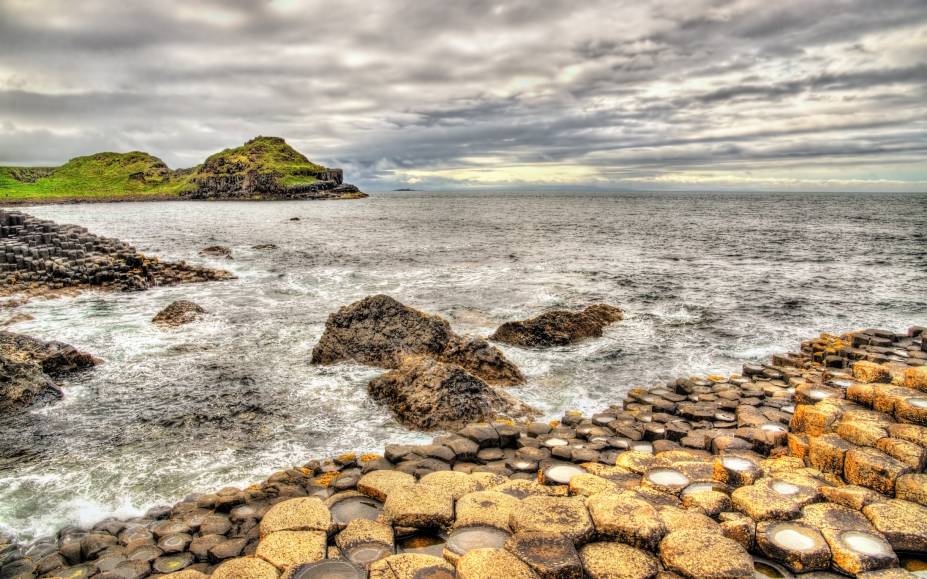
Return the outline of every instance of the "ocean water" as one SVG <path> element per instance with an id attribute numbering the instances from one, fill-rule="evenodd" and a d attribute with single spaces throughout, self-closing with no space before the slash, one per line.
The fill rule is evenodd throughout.
<path id="1" fill-rule="evenodd" d="M 510 391 L 553 417 L 572 407 L 592 413 L 618 401 L 629 388 L 683 376 L 736 372 L 744 362 L 762 360 L 774 352 L 796 349 L 800 340 L 824 331 L 838 332 L 873 326 L 902 330 L 912 324 L 927 324 L 927 196 L 914 194 L 444 193 L 396 192 L 345 202 L 200 203 L 190 202 L 42 206 L 23 209 L 37 216 L 85 226 L 95 233 L 124 239 L 150 255 L 229 269 L 239 277 L 233 281 L 157 289 L 135 294 L 91 293 L 0 310 L 5 318 L 22 312 L 34 317 L 9 329 L 72 344 L 105 360 L 102 366 L 65 382 L 65 400 L 0 422 L 0 528 L 26 539 L 47 534 L 66 524 L 90 524 L 109 515 L 129 516 L 195 492 L 253 483 L 280 469 L 349 450 L 378 451 L 386 441 L 425 441 L 429 436 L 406 430 L 366 396 L 365 384 L 382 370 L 352 364 L 313 368 L 307 360 L 330 312 L 367 295 L 384 292 L 409 305 L 445 316 L 458 333 L 486 336 L 502 322 L 538 314 L 547 309 L 607 302 L 624 308 L 627 319 L 610 327 L 602 338 L 544 352 L 501 347 L 526 373 L 529 383 Z M 149 323 L 153 314 L 179 298 L 195 300 L 210 312 L 204 322 L 164 331 Z M 217 243 L 233 248 L 233 261 L 200 258 L 197 250 Z M 252 249 L 263 242 L 278 245 L 274 251 Z"/>

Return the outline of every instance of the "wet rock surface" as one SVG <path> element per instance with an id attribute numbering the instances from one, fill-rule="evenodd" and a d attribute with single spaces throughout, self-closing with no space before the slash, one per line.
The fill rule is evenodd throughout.
<path id="1" fill-rule="evenodd" d="M 368 385 L 368 391 L 373 399 L 389 407 L 400 422 L 410 427 L 425 430 L 460 428 L 470 422 L 489 420 L 498 417 L 522 418 L 536 414 L 531 408 L 505 393 L 490 386 L 480 379 L 458 366 L 419 356 L 406 356 L 397 369 L 374 379 Z"/>
<path id="2" fill-rule="evenodd" d="M 505 323 L 494 332 L 490 339 L 509 344 L 524 347 L 538 348 L 567 345 L 591 337 L 601 337 L 604 329 L 608 325 L 623 319 L 623 313 L 619 308 L 603 304 L 590 305 L 579 313 L 566 310 L 553 310 L 530 319 Z"/>
<path id="3" fill-rule="evenodd" d="M 222 280 L 233 277 L 228 272 L 191 266 L 183 262 L 171 263 L 148 257 L 124 242 L 91 234 L 85 228 L 74 225 L 63 225 L 47 220 L 42 220 L 20 212 L 0 210 L 0 294 L 7 295 L 22 292 L 47 293 L 70 288 L 84 289 L 95 288 L 123 291 L 136 291 L 155 286 Z"/>
<path id="4" fill-rule="evenodd" d="M 0 413 L 24 409 L 35 403 L 61 397 L 61 392 L 55 382 L 55 378 L 77 371 L 93 367 L 100 362 L 93 356 L 61 342 L 48 342 L 20 334 L 2 331 L 0 335 Z"/>
<path id="5" fill-rule="evenodd" d="M 152 322 L 157 325 L 168 327 L 175 327 L 193 322 L 197 320 L 207 313 L 205 309 L 193 302 L 186 300 L 177 300 L 169 305 L 153 317 Z"/>
<path id="6" fill-rule="evenodd" d="M 331 364 L 348 360 L 393 370 L 371 381 L 367 388 L 372 398 L 388 406 L 400 422 L 410 427 L 424 430 L 459 428 L 468 422 L 488 420 L 501 417 L 522 418 L 534 415 L 532 409 L 497 388 L 524 382 L 523 374 L 499 350 L 484 340 L 457 336 L 445 319 L 407 307 L 389 296 L 375 295 L 346 306 L 328 317 L 324 333 L 312 353 L 312 364 Z"/>
<path id="7" fill-rule="evenodd" d="M 350 361 L 390 369 L 399 368 L 405 356 L 412 354 L 425 356 L 457 365 L 490 384 L 505 386 L 524 382 L 524 377 L 515 365 L 508 361 L 500 351 L 483 340 L 462 338 L 454 333 L 446 320 L 411 308 L 386 295 L 375 295 L 346 306 L 329 316 L 324 333 L 312 351 L 312 364 L 331 364 L 344 361 Z"/>
<path id="8" fill-rule="evenodd" d="M 489 421 L 471 423 L 419 445 L 387 445 L 383 456 L 349 454 L 311 462 L 275 474 L 261 484 L 194 497 L 132 519 L 103 521 L 90 528 L 63 528 L 58 536 L 21 546 L 0 535 L 0 574 L 4 577 L 72 576 L 141 577 L 177 568 L 186 577 L 480 577 L 752 577 L 755 569 L 772 577 L 804 572 L 815 576 L 906 577 L 903 567 L 917 570 L 927 549 L 927 508 L 918 502 L 924 494 L 920 464 L 909 461 L 918 448 L 882 442 L 892 438 L 922 448 L 927 441 L 927 419 L 921 412 L 923 392 L 905 384 L 906 369 L 923 367 L 923 335 L 869 330 L 836 338 L 827 336 L 804 343 L 800 352 L 778 356 L 768 365 L 745 365 L 742 375 L 686 378 L 629 393 L 626 398 L 590 417 L 572 411 L 552 423 Z M 883 367 L 890 376 L 867 364 L 864 372 L 853 372 L 860 359 Z M 870 436 L 873 423 L 885 436 Z M 905 466 L 896 469 L 887 457 Z"/>

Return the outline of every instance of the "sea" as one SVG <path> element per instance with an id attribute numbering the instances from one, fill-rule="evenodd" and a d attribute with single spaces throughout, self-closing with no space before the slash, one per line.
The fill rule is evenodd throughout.
<path id="1" fill-rule="evenodd" d="M 371 294 L 387 294 L 409 306 L 445 317 L 459 335 L 488 336 L 501 323 L 533 316 L 554 308 L 577 309 L 600 301 L 623 308 L 626 319 L 609 327 L 603 336 L 566 347 L 537 350 L 498 345 L 526 374 L 528 383 L 508 390 L 554 419 L 570 408 L 592 413 L 619 402 L 630 387 L 655 385 L 678 377 L 737 372 L 744 363 L 763 361 L 775 352 L 796 351 L 802 339 L 870 327 L 903 331 L 911 325 L 927 325 L 927 194 L 739 193 L 411 192 L 375 193 L 365 200 L 277 202 L 143 202 L 22 207 L 37 217 L 84 226 L 94 233 L 123 240 L 149 255 L 230 270 L 237 279 L 127 293 L 94 292 L 0 308 L 0 321 L 17 317 L 8 330 L 68 343 L 102 358 L 103 365 L 63 381 L 64 400 L 0 420 L 0 529 L 28 542 L 67 525 L 90 525 L 109 516 L 130 517 L 194 493 L 256 483 L 278 470 L 348 451 L 378 452 L 388 442 L 425 442 L 435 434 L 409 431 L 366 394 L 366 383 L 384 370 L 351 363 L 322 367 L 309 365 L 310 354 L 331 312 Z M 177 298 L 195 301 L 209 312 L 202 321 L 175 329 L 159 329 L 150 318 Z M 202 258 L 198 251 L 213 244 L 231 247 L 233 259 Z"/>

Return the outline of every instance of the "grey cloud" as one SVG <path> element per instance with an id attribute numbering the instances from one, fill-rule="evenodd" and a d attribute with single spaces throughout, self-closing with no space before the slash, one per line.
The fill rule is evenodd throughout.
<path id="1" fill-rule="evenodd" d="M 789 168 L 798 176 L 889 179 L 902 168 L 914 188 L 927 188 L 927 164 L 919 158 L 927 141 L 927 49 L 917 38 L 927 33 L 927 0 L 785 0 L 773 3 L 757 0 L 630 1 L 486 0 L 455 2 L 293 0 L 287 10 L 280 1 L 140 2 L 0 0 L 0 163 L 55 163 L 100 149 L 145 149 L 176 166 L 190 166 L 211 152 L 259 134 L 281 134 L 316 161 L 345 166 L 354 181 L 372 190 L 396 187 L 415 171 L 424 186 L 470 186 L 449 176 L 456 170 L 477 168 L 489 158 L 498 165 L 580 165 L 620 188 L 624 177 L 646 180 L 698 171 L 731 171 L 773 174 Z"/>

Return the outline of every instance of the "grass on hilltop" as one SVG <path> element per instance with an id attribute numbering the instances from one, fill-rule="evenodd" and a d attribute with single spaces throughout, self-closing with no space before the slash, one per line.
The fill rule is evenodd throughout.
<path id="1" fill-rule="evenodd" d="M 226 149 L 209 157 L 198 171 L 202 174 L 231 175 L 254 171 L 260 174 L 277 173 L 282 184 L 288 187 L 314 183 L 318 174 L 327 170 L 323 166 L 313 163 L 286 143 L 283 139 L 275 137 L 257 137 L 236 148 Z"/>
<path id="2" fill-rule="evenodd" d="M 101 153 L 72 159 L 62 166 L 54 169 L 46 169 L 37 175 L 26 177 L 28 168 L 0 167 L 0 201 L 52 201 L 56 200 L 117 198 L 147 196 L 175 196 L 192 187 L 189 176 L 180 176 L 169 170 L 161 160 L 143 152 L 124 153 Z"/>
<path id="3" fill-rule="evenodd" d="M 257 137 L 239 147 L 224 150 L 211 156 L 202 164 L 191 170 L 172 171 L 158 158 L 143 152 L 117 153 L 101 153 L 72 159 L 59 168 L 17 167 L 0 167 L 0 202 L 44 202 L 138 198 L 171 198 L 195 190 L 197 179 L 250 173 L 271 174 L 285 187 L 315 183 L 318 175 L 328 169 L 310 161 L 278 137 Z"/>

